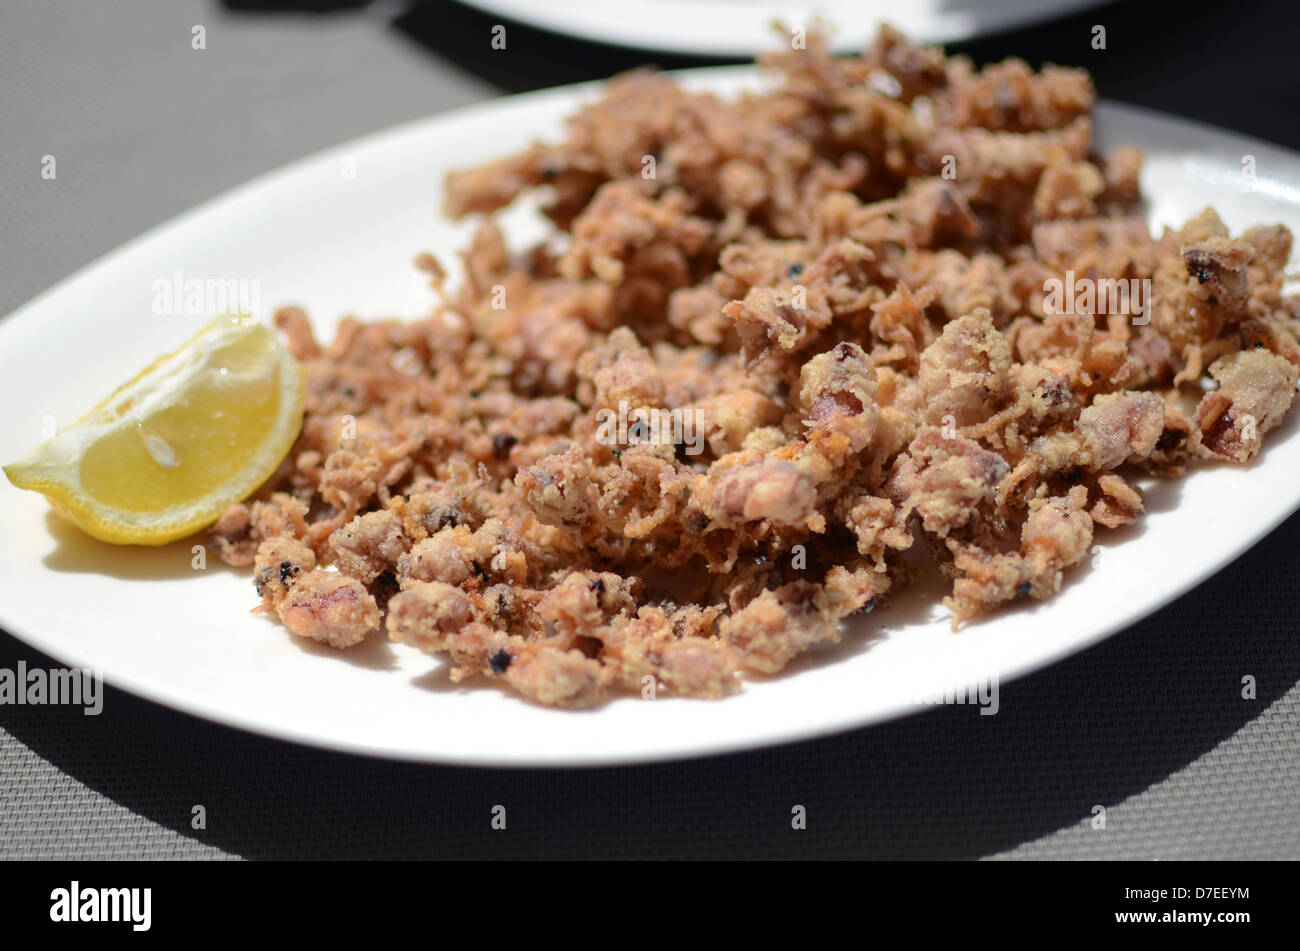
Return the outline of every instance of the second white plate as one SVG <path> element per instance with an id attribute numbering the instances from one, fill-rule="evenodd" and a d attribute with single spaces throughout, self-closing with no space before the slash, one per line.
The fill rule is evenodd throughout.
<path id="1" fill-rule="evenodd" d="M 751 58 L 781 42 L 772 24 L 809 28 L 818 18 L 832 28 L 832 47 L 839 52 L 860 52 L 886 21 L 917 43 L 945 43 L 958 42 L 1063 16 L 1088 7 L 1100 5 L 1105 0 L 956 0 L 910 0 L 904 3 L 868 0 L 663 0 L 464 0 L 468 5 L 552 32 L 614 45 L 684 54 Z"/>

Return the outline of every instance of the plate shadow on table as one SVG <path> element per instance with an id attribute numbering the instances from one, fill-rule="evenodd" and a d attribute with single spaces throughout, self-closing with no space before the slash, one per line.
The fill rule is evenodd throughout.
<path id="1" fill-rule="evenodd" d="M 934 707 L 904 719 L 827 738 L 707 759 L 593 770 L 466 769 L 380 761 L 303 748 L 213 725 L 109 688 L 99 718 L 69 708 L 0 706 L 0 726 L 62 771 L 125 807 L 185 836 L 252 858 L 585 857 L 733 857 L 977 858 L 1089 821 L 1094 804 L 1114 806 L 1183 768 L 1237 732 L 1300 680 L 1300 660 L 1286 610 L 1259 611 L 1293 588 L 1290 564 L 1300 517 L 1295 515 L 1244 556 L 1158 614 L 1088 651 L 1001 688 L 1000 713 L 987 718 L 970 706 Z M 13 638 L 0 638 L 0 668 L 52 663 Z M 507 804 L 510 835 L 489 832 L 490 809 Z M 188 827 L 193 804 L 206 805 L 210 828 L 198 833 Z M 788 825 L 793 804 L 807 806 L 808 829 L 795 834 Z M 1241 677 L 1257 677 L 1258 700 L 1241 699 Z M 1225 600 L 1240 606 L 1224 625 Z"/>

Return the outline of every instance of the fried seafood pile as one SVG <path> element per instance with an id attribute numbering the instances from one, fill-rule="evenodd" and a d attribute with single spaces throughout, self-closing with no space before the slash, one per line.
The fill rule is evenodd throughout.
<path id="1" fill-rule="evenodd" d="M 457 288 L 447 288 L 437 260 L 421 258 L 444 302 L 421 323 L 345 321 L 332 344 L 317 344 L 302 310 L 282 309 L 275 320 L 310 373 L 306 419 L 296 448 L 254 501 L 229 508 L 211 536 L 226 562 L 253 566 L 261 600 L 294 633 L 345 649 L 376 633 L 451 659 L 453 678 L 494 677 L 539 704 L 587 707 L 620 690 L 718 697 L 738 688 L 738 672 L 772 673 L 818 642 L 838 640 L 843 618 L 870 610 L 912 573 L 902 554 L 919 541 L 951 579 L 953 625 L 1014 599 L 1050 597 L 1102 530 L 1135 522 L 1144 512 L 1134 473 L 1175 476 L 1202 460 L 1247 464 L 1290 407 L 1297 388 L 1299 301 L 1281 293 L 1292 237 L 1282 226 L 1254 227 L 1234 239 L 1212 210 L 1154 238 L 1140 209 L 1137 151 L 1092 152 L 1093 88 L 1086 72 L 1008 61 L 982 70 L 884 30 L 861 58 L 833 59 L 818 41 L 765 62 L 781 79 L 768 91 L 730 101 L 681 89 L 666 77 L 643 71 L 613 79 L 603 97 L 571 118 L 561 140 L 449 177 L 448 213 L 483 216 Z M 493 214 L 534 190 L 555 226 L 551 240 L 523 254 L 509 252 Z M 1147 288 L 1140 310 L 1105 312 L 1103 297 L 1053 300 L 1049 288 L 1066 278 Z M 677 411 L 695 427 L 696 443 L 646 437 L 646 427 L 601 428 L 602 414 Z"/>

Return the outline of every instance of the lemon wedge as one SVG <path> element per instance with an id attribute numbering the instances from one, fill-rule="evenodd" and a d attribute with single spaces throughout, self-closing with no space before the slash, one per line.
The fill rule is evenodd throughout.
<path id="1" fill-rule="evenodd" d="M 272 475 L 295 441 L 302 423 L 306 383 L 304 370 L 268 327 L 248 315 L 220 316 L 174 352 L 161 357 L 76 422 L 3 471 L 15 486 L 42 493 L 56 511 L 93 536 L 112 543 L 162 545 L 210 525 L 229 504 L 242 500 Z"/>

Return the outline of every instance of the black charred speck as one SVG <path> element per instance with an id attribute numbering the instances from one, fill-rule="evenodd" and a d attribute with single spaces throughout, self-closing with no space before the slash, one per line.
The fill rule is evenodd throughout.
<path id="1" fill-rule="evenodd" d="M 1064 383 L 1059 383 L 1043 386 L 1040 391 L 1042 399 L 1049 404 L 1054 406 L 1064 404 L 1067 400 L 1067 389 Z"/>
<path id="2" fill-rule="evenodd" d="M 1164 431 L 1158 439 L 1155 447 L 1157 451 L 1168 451 L 1182 444 L 1186 438 L 1186 434 L 1173 429 Z"/>
<path id="3" fill-rule="evenodd" d="M 400 585 L 394 572 L 386 571 L 377 576 L 372 584 L 372 594 L 381 608 L 385 608 L 392 596 L 400 591 Z"/>
<path id="4" fill-rule="evenodd" d="M 1028 581 L 1024 581 L 1019 584 L 1016 589 L 1016 593 L 1018 597 L 1025 597 L 1029 596 L 1032 590 L 1032 584 Z"/>
<path id="5" fill-rule="evenodd" d="M 498 434 L 493 436 L 493 447 L 495 455 L 501 459 L 507 458 L 511 450 L 519 441 L 517 437 L 509 434 Z"/>
<path id="6" fill-rule="evenodd" d="M 292 574 L 298 573 L 300 570 L 299 566 L 293 565 L 288 561 L 282 561 L 279 566 L 279 580 L 281 584 L 286 584 Z"/>
<path id="7" fill-rule="evenodd" d="M 606 586 L 603 580 L 598 578 L 590 586 L 590 588 L 593 592 L 602 593 L 606 590 Z"/>
<path id="8" fill-rule="evenodd" d="M 787 270 L 788 275 L 792 278 L 795 278 L 801 275 L 804 269 L 804 264 L 796 262 L 790 265 Z"/>
<path id="9" fill-rule="evenodd" d="M 867 614 L 873 611 L 877 604 L 877 598 L 873 596 L 856 610 L 852 612 L 850 616 L 858 616 Z"/>
<path id="10" fill-rule="evenodd" d="M 489 661 L 490 666 L 494 673 L 501 674 L 505 672 L 509 667 L 514 659 L 512 654 L 503 649 L 497 651 L 490 656 Z"/>

